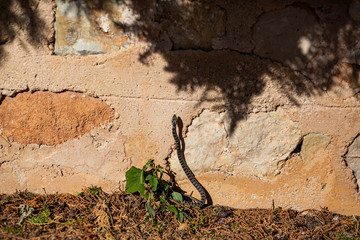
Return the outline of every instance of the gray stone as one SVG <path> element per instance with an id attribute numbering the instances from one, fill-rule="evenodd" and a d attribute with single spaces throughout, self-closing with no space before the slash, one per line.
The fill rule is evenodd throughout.
<path id="1" fill-rule="evenodd" d="M 234 170 L 243 174 L 248 174 L 260 177 L 269 176 L 278 174 L 281 168 L 282 164 L 296 147 L 301 139 L 301 132 L 298 123 L 292 121 L 285 112 L 279 110 L 272 112 L 251 114 L 239 122 L 229 140 L 229 150 L 233 153 L 231 157 L 227 156 L 227 160 L 229 164 L 234 166 Z M 226 124 L 227 131 L 229 132 L 229 117 L 227 117 Z"/>
<path id="2" fill-rule="evenodd" d="M 348 165 L 351 169 L 353 171 L 354 175 L 357 180 L 357 185 L 360 186 L 360 158 L 346 158 L 346 161 Z"/>
<path id="3" fill-rule="evenodd" d="M 129 44 L 129 37 L 125 34 L 123 29 L 116 26 L 119 24 L 128 24 L 132 10 L 123 2 L 118 2 L 114 0 L 103 0 L 101 5 L 97 6 L 92 5 L 90 1 L 78 0 L 74 1 L 66 0 L 56 0 L 57 6 L 55 28 L 55 54 L 63 55 L 72 54 L 76 55 L 83 54 L 95 54 L 109 52 L 121 49 Z M 135 17 L 133 13 L 133 18 Z"/>
<path id="4" fill-rule="evenodd" d="M 199 48 L 204 49 L 211 49 L 214 40 L 225 35 L 226 14 L 225 10 L 219 7 L 195 1 L 183 0 L 173 1 L 159 0 L 157 3 L 157 12 L 158 10 L 157 20 L 161 25 L 163 30 L 167 32 L 167 34 L 173 43 L 173 49 L 195 49 Z"/>
<path id="5" fill-rule="evenodd" d="M 354 174 L 355 178 L 356 176 L 358 186 L 360 186 L 360 137 L 359 135 L 349 147 L 348 151 L 345 157 L 345 159 L 348 165 L 352 170 Z"/>
<path id="6" fill-rule="evenodd" d="M 351 158 L 360 158 L 360 138 L 359 135 L 349 147 L 348 154 L 347 152 L 346 157 Z"/>
<path id="7" fill-rule="evenodd" d="M 277 60 L 290 67 L 297 70 L 304 69 L 307 63 L 316 53 L 318 44 L 319 46 L 322 31 L 318 23 L 315 15 L 303 9 L 292 7 L 287 7 L 287 8 L 280 10 L 267 13 L 261 16 L 254 28 L 255 52 L 256 53 L 264 57 L 268 57 Z"/>
<path id="8" fill-rule="evenodd" d="M 72 46 L 75 51 L 81 54 L 91 54 L 100 53 L 104 53 L 104 52 L 101 47 L 97 42 L 92 41 L 88 41 L 85 39 L 78 39 L 74 45 Z"/>
<path id="9" fill-rule="evenodd" d="M 231 122 L 228 112 L 219 113 L 206 110 L 189 126 L 187 135 L 185 139 L 185 157 L 190 167 L 193 171 L 221 171 L 226 174 L 247 175 L 255 176 L 261 178 L 276 175 L 280 170 L 282 164 L 296 147 L 301 138 L 300 130 L 298 123 L 291 121 L 287 114 L 282 111 L 244 115 L 242 119 L 237 124 L 231 136 L 229 134 Z M 185 177 L 175 154 L 173 154 L 170 160 L 172 168 L 180 179 Z"/>
<path id="10" fill-rule="evenodd" d="M 312 133 L 307 135 L 303 138 L 303 143 L 301 149 L 301 156 L 304 162 L 306 162 L 310 160 L 314 157 L 316 151 L 320 149 L 321 148 L 326 148 L 330 142 L 331 141 L 331 137 L 323 134 Z"/>
<path id="11" fill-rule="evenodd" d="M 225 147 L 227 146 L 226 133 L 224 126 L 223 117 L 224 114 L 208 111 L 204 111 L 199 117 L 194 119 L 191 125 L 189 126 L 187 136 L 185 139 L 185 157 L 189 167 L 194 171 L 205 170 L 210 170 L 214 164 L 217 162 Z M 171 164 L 172 170 L 176 172 L 179 178 L 184 178 L 185 176 L 175 153 L 173 154 L 170 160 Z"/>

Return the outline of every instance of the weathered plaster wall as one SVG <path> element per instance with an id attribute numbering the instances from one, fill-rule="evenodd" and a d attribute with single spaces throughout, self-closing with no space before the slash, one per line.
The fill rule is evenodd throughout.
<path id="1" fill-rule="evenodd" d="M 157 163 L 165 164 L 168 159 L 181 187 L 197 196 L 197 192 L 183 174 L 173 150 L 174 142 L 171 133 L 171 118 L 174 113 L 182 118 L 186 160 L 199 180 L 209 192 L 214 203 L 243 208 L 279 206 L 298 209 L 327 207 L 331 210 L 346 214 L 360 214 L 360 163 L 359 159 L 360 107 L 359 97 L 360 81 L 359 19 L 360 1 L 256 1 L 140 1 L 111 1 L 15 0 L 8 4 L 1 3 L 5 13 L 0 18 L 0 173 L 0 192 L 12 193 L 16 190 L 40 191 L 44 186 L 48 192 L 77 192 L 84 186 L 99 185 L 107 192 L 123 187 L 126 170 L 133 165 L 140 166 L 153 157 Z"/>

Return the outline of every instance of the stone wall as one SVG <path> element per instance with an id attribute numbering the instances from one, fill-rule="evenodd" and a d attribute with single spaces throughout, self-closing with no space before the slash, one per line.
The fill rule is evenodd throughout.
<path id="1" fill-rule="evenodd" d="M 286 208 L 302 209 L 327 207 L 331 210 L 345 214 L 360 214 L 360 120 L 359 92 L 360 88 L 360 1 L 307 1 L 226 1 L 214 0 L 202 1 L 128 0 L 124 1 L 68 0 L 13 0 L 9 2 L 1 2 L 0 33 L 0 192 L 7 193 L 26 189 L 37 192 L 44 188 L 49 192 L 78 192 L 83 186 L 98 185 L 108 192 L 124 187 L 125 173 L 132 165 L 140 167 L 151 157 L 163 166 L 168 162 L 181 187 L 189 193 L 198 194 L 186 178 L 177 160 L 171 130 L 171 119 L 174 114 L 181 117 L 186 159 L 198 179 L 211 195 L 213 203 L 240 208 L 269 208 L 274 205 Z"/>

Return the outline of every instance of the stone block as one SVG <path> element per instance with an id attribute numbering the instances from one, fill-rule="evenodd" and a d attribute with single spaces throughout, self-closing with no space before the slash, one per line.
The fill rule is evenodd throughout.
<path id="1" fill-rule="evenodd" d="M 94 54 L 115 51 L 127 46 L 129 43 L 129 37 L 124 33 L 124 29 L 119 26 L 126 23 L 128 18 L 122 14 L 127 14 L 132 11 L 125 3 L 112 0 L 98 1 L 100 2 L 92 1 L 78 0 L 74 1 L 66 0 L 56 0 L 57 6 L 55 26 L 55 54 L 62 55 L 72 54 L 76 55 L 83 54 Z"/>
<path id="2" fill-rule="evenodd" d="M 174 1 L 169 1 L 161 0 L 157 2 L 157 20 L 161 25 L 163 30 L 166 31 L 173 44 L 173 49 L 211 49 L 214 39 L 221 37 L 225 34 L 226 14 L 225 10 L 219 7 L 200 2 L 186 0 Z"/>
<path id="3" fill-rule="evenodd" d="M 190 167 L 194 171 L 221 171 L 234 174 L 255 176 L 261 178 L 279 173 L 281 167 L 280 163 L 286 160 L 299 143 L 301 136 L 298 123 L 291 121 L 288 115 L 281 111 L 244 115 L 237 124 L 230 136 L 230 112 L 217 113 L 205 110 L 198 118 L 194 119 L 188 130 L 185 140 L 185 157 Z M 173 169 L 178 175 L 181 178 L 185 176 L 175 154 L 170 160 Z"/>
<path id="4" fill-rule="evenodd" d="M 304 9 L 293 7 L 287 7 L 287 8 L 263 14 L 259 19 L 254 28 L 255 52 L 260 55 L 266 57 L 279 61 L 292 68 L 298 70 L 304 69 L 309 60 L 316 54 L 317 48 L 321 40 L 320 36 L 322 31 L 315 15 Z"/>

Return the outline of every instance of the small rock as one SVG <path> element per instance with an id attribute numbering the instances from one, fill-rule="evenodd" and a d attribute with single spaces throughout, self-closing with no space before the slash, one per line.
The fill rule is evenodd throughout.
<path id="1" fill-rule="evenodd" d="M 187 49 L 192 48 L 211 49 L 213 44 L 213 40 L 222 36 L 225 34 L 226 14 L 225 10 L 217 6 L 210 5 L 196 1 L 183 0 L 175 1 L 169 1 L 161 0 L 157 2 L 157 7 L 158 13 L 157 20 L 162 26 L 167 33 L 173 44 L 173 49 Z"/>
<path id="2" fill-rule="evenodd" d="M 316 151 L 321 148 L 324 148 L 330 143 L 331 137 L 323 134 L 309 134 L 304 137 L 303 142 L 301 149 L 301 156 L 304 162 L 307 162 L 313 158 Z"/>

